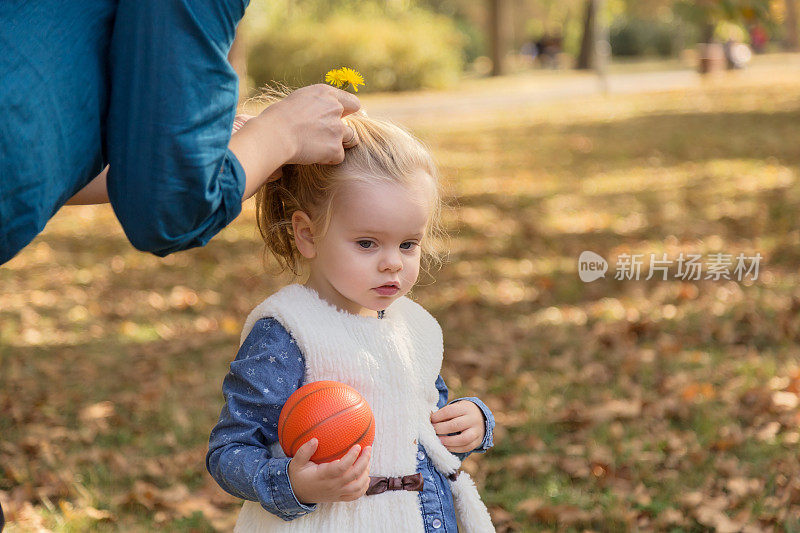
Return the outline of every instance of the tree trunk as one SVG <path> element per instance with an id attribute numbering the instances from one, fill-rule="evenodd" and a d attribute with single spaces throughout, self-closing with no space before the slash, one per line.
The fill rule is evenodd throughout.
<path id="1" fill-rule="evenodd" d="M 716 27 L 715 23 L 711 20 L 710 21 L 710 14 L 709 17 L 702 25 L 701 34 L 701 43 L 713 43 Z"/>
<path id="2" fill-rule="evenodd" d="M 247 49 L 241 25 L 237 29 L 234 41 L 228 55 L 228 60 L 236 72 L 239 78 L 239 100 L 246 98 L 249 91 L 247 73 Z"/>
<path id="3" fill-rule="evenodd" d="M 797 51 L 800 47 L 800 41 L 798 36 L 797 0 L 785 0 L 786 12 L 785 20 L 786 26 L 786 38 L 785 45 L 788 50 Z"/>
<path id="4" fill-rule="evenodd" d="M 584 23 L 584 28 L 579 55 L 578 56 L 576 66 L 577 69 L 592 69 L 595 56 L 596 39 L 595 32 L 596 25 L 595 22 L 595 4 L 594 0 L 587 0 L 586 5 Z"/>
<path id="5" fill-rule="evenodd" d="M 505 61 L 508 45 L 508 25 L 506 9 L 507 9 L 507 0 L 489 0 L 489 16 L 492 69 L 491 76 L 499 76 L 505 74 L 506 70 Z"/>

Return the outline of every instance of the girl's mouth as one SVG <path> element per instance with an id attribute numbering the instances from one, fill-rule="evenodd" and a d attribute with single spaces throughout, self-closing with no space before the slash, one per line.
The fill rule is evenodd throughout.
<path id="1" fill-rule="evenodd" d="M 373 289 L 379 294 L 383 296 L 391 296 L 399 292 L 399 288 L 394 285 L 384 285 Z"/>

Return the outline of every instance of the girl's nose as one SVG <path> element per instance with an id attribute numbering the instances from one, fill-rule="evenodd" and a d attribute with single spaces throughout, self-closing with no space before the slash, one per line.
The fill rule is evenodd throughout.
<path id="1" fill-rule="evenodd" d="M 402 269 L 402 261 L 398 253 L 386 255 L 383 259 L 380 268 L 383 271 L 389 271 L 393 272 L 398 271 Z"/>

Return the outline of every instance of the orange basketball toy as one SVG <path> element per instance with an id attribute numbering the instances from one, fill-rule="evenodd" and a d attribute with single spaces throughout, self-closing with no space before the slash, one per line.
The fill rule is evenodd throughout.
<path id="1" fill-rule="evenodd" d="M 311 460 L 316 463 L 330 462 L 343 457 L 352 446 L 359 444 L 362 449 L 373 444 L 375 427 L 373 414 L 367 402 L 357 390 L 343 383 L 332 381 L 316 381 L 302 386 L 291 395 L 283 407 L 279 416 L 278 427 L 279 442 L 287 457 L 292 457 L 302 445 L 313 438 L 317 438 L 318 446 Z"/>

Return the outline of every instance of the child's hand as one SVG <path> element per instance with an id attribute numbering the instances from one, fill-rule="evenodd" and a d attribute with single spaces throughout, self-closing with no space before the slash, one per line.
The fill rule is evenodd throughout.
<path id="1" fill-rule="evenodd" d="M 462 453 L 472 451 L 482 443 L 485 435 L 485 424 L 483 415 L 479 407 L 473 402 L 467 400 L 451 403 L 432 413 L 430 418 L 436 432 L 444 446 L 451 452 Z M 457 435 L 447 436 L 452 433 L 458 433 Z"/>
<path id="2" fill-rule="evenodd" d="M 301 503 L 310 504 L 323 502 L 352 501 L 357 499 L 365 494 L 369 486 L 369 469 L 372 447 L 366 447 L 362 453 L 359 445 L 353 446 L 344 457 L 335 461 L 317 465 L 309 460 L 317 448 L 318 439 L 312 439 L 300 447 L 289 463 L 288 472 L 294 494 Z"/>

